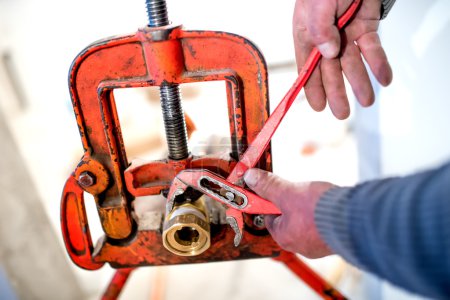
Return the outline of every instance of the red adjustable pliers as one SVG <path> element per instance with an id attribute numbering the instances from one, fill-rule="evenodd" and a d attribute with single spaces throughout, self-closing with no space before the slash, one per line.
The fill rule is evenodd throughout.
<path id="1" fill-rule="evenodd" d="M 244 223 L 242 213 L 253 214 L 280 214 L 279 209 L 269 201 L 265 200 L 248 190 L 243 188 L 243 176 L 247 170 L 255 166 L 264 152 L 276 130 L 290 107 L 318 64 L 321 57 L 320 53 L 315 47 L 311 53 L 293 85 L 273 112 L 255 139 L 248 147 L 232 171 L 226 179 L 209 171 L 202 169 L 190 169 L 182 171 L 178 174 L 173 181 L 167 198 L 169 209 L 173 206 L 176 197 L 181 195 L 190 187 L 227 206 L 227 221 L 231 226 L 235 232 L 234 245 L 238 246 L 242 238 Z M 346 11 L 338 20 L 337 27 L 341 30 L 354 16 L 363 0 L 355 0 Z"/>

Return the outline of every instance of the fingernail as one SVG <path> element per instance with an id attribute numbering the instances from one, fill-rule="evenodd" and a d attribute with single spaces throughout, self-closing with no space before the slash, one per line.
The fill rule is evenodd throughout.
<path id="1" fill-rule="evenodd" d="M 337 56 L 339 52 L 339 50 L 335 44 L 331 42 L 326 42 L 317 46 L 318 49 L 325 58 L 333 58 Z"/>
<path id="2" fill-rule="evenodd" d="M 254 169 L 249 169 L 244 175 L 244 179 L 246 183 L 249 187 L 254 187 L 256 184 L 259 178 L 259 171 Z"/>

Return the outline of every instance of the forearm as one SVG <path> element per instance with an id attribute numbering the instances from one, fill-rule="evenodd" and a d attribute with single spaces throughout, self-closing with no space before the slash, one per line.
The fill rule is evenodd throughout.
<path id="1" fill-rule="evenodd" d="M 321 197 L 315 212 L 315 220 L 320 233 L 330 248 L 353 264 L 378 275 L 400 286 L 425 295 L 444 298 L 450 294 L 450 163 L 438 169 L 402 178 L 393 178 L 368 182 L 352 188 L 337 188 L 331 190 Z"/>

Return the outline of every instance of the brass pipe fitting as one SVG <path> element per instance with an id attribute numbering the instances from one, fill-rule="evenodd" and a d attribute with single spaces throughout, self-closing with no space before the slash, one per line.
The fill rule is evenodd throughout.
<path id="1" fill-rule="evenodd" d="M 175 204 L 173 209 L 166 214 L 163 227 L 163 244 L 165 248 L 176 255 L 185 256 L 195 256 L 200 254 L 207 250 L 210 246 L 210 229 L 209 214 L 203 196 L 196 201 L 179 204 Z"/>

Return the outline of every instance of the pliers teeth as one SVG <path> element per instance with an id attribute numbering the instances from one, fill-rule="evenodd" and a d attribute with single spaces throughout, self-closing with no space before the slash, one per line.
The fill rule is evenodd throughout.
<path id="1" fill-rule="evenodd" d="M 226 220 L 227 222 L 235 232 L 234 242 L 234 246 L 237 247 L 239 246 L 243 238 L 244 222 L 242 213 L 236 209 L 232 208 L 228 208 L 226 212 Z"/>

